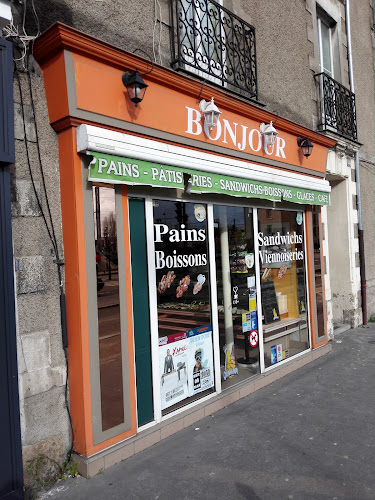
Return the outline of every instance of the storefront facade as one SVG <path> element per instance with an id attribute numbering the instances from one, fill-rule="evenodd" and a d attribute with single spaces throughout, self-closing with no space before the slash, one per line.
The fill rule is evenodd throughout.
<path id="1" fill-rule="evenodd" d="M 113 47 L 58 23 L 36 41 L 34 54 L 43 71 L 50 122 L 58 135 L 67 307 L 70 398 L 76 448 L 83 473 L 89 475 L 140 450 L 171 433 L 313 359 L 328 352 L 320 208 L 330 204 L 330 185 L 325 179 L 327 151 L 336 141 L 271 114 L 252 104 L 209 85 L 155 65 L 145 79 L 149 86 L 144 101 L 135 107 L 127 95 L 121 77 L 125 70 L 146 73 L 151 68 L 146 60 Z M 198 100 L 213 98 L 222 113 L 215 129 L 207 127 Z M 272 122 L 278 133 L 274 145 L 266 146 L 261 124 Z M 314 145 L 310 158 L 304 157 L 296 139 L 308 137 Z"/>

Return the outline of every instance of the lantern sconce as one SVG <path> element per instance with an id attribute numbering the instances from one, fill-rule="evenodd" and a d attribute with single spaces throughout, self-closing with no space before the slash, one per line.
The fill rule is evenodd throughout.
<path id="1" fill-rule="evenodd" d="M 183 174 L 184 180 L 184 191 L 186 194 L 190 194 L 192 191 L 193 184 L 192 181 L 192 177 L 190 174 L 186 173 Z"/>
<path id="2" fill-rule="evenodd" d="M 303 155 L 307 158 L 310 156 L 313 148 L 313 145 L 306 136 L 306 138 L 297 137 L 297 144 L 301 149 Z"/>
<path id="3" fill-rule="evenodd" d="M 122 79 L 123 83 L 127 90 L 130 100 L 134 103 L 136 107 L 143 100 L 145 92 L 148 86 L 144 81 L 136 68 L 135 73 L 131 73 L 127 71 L 122 75 Z"/>
<path id="4" fill-rule="evenodd" d="M 217 125 L 221 112 L 215 104 L 213 96 L 210 101 L 205 101 L 204 99 L 200 101 L 199 108 L 204 116 L 205 122 L 210 131 Z"/>
<path id="5" fill-rule="evenodd" d="M 267 153 L 267 150 L 268 146 L 272 146 L 272 149 L 270 154 L 272 154 L 274 149 L 274 145 L 276 141 L 276 138 L 278 134 L 277 130 L 273 127 L 273 124 L 271 120 L 269 124 L 261 123 L 260 126 L 260 131 L 263 136 L 264 148 L 264 149 Z"/>
<path id="6" fill-rule="evenodd" d="M 153 69 L 154 63 L 148 55 L 147 53 L 140 49 L 134 49 L 133 53 L 140 51 L 150 59 L 151 65 L 151 69 L 145 73 L 141 74 L 140 75 L 137 68 L 134 73 L 127 71 L 122 75 L 122 81 L 127 90 L 130 100 L 135 104 L 136 108 L 143 99 L 148 85 L 144 81 L 142 77 L 150 73 Z"/>

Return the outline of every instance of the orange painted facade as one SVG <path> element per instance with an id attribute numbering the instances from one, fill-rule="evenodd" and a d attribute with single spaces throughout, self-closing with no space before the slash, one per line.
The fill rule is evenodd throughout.
<path id="1" fill-rule="evenodd" d="M 104 441 L 98 445 L 94 445 L 93 439 L 91 390 L 89 348 L 89 334 L 87 300 L 85 240 L 84 242 L 84 221 L 82 191 L 81 160 L 76 151 L 76 137 L 75 128 L 71 127 L 59 134 L 59 158 L 62 169 L 60 177 L 65 262 L 65 279 L 68 332 L 69 379 L 71 414 L 74 427 L 75 443 L 75 451 L 89 457 L 95 453 L 135 434 L 136 429 L 135 377 L 133 368 L 134 362 L 134 343 L 132 335 L 128 335 L 129 371 L 130 398 L 133 403 L 131 409 L 131 429 L 111 439 Z M 126 187 L 123 187 L 123 197 L 124 237 L 126 274 L 130 276 L 130 256 L 127 199 Z M 128 279 L 126 292 L 127 298 L 127 305 L 128 331 L 133 331 L 132 315 L 131 283 Z"/>
<path id="2" fill-rule="evenodd" d="M 285 145 L 283 149 L 285 155 L 267 154 L 261 148 L 257 151 L 246 148 L 241 153 L 248 153 L 261 164 L 270 159 L 279 167 L 290 170 L 294 167 L 313 176 L 321 177 L 325 170 L 327 149 L 335 144 L 333 140 L 270 113 L 256 106 L 216 88 L 206 85 L 162 67 L 157 66 L 144 79 L 149 85 L 144 102 L 137 107 L 130 103 L 121 79 L 124 70 L 138 70 L 145 73 L 149 68 L 149 63 L 133 54 L 120 50 L 61 24 L 57 23 L 36 40 L 34 54 L 43 71 L 50 123 L 58 133 L 61 196 L 65 265 L 65 278 L 69 340 L 69 380 L 71 411 L 75 435 L 75 450 L 87 457 L 137 433 L 134 361 L 134 338 L 128 334 L 129 376 L 131 405 L 131 429 L 126 432 L 94 445 L 93 434 L 89 347 L 89 332 L 84 220 L 82 189 L 81 159 L 77 152 L 76 139 L 76 126 L 85 123 L 163 141 L 179 145 L 179 139 L 194 141 L 184 146 L 204 151 L 211 145 L 226 148 L 215 153 L 238 158 L 240 133 L 258 129 L 261 122 L 269 123 L 271 119 Z M 195 135 L 188 132 L 188 108 L 199 111 L 198 99 L 199 94 L 207 100 L 214 96 L 215 103 L 222 112 L 221 123 L 228 122 L 224 143 L 224 124 L 220 140 L 209 139 L 203 132 Z M 125 261 L 126 275 L 131 276 L 127 189 L 123 187 L 123 206 Z M 297 146 L 297 136 L 308 137 L 314 144 L 313 155 L 308 159 L 304 158 Z M 133 332 L 131 279 L 126 284 L 128 331 Z M 310 271 L 313 263 L 309 255 L 307 261 Z M 314 300 L 310 281 L 310 304 Z M 311 338 L 315 340 L 315 330 L 312 324 Z M 235 142 L 232 137 L 236 130 L 237 136 Z"/>
<path id="3" fill-rule="evenodd" d="M 144 102 L 135 107 L 126 96 L 127 92 L 121 81 L 122 71 L 94 61 L 88 61 L 86 57 L 74 54 L 73 59 L 77 100 L 77 108 L 104 116 L 108 115 L 117 119 L 199 141 L 206 145 L 213 144 L 235 151 L 241 150 L 236 145 L 247 145 L 242 151 L 259 156 L 260 161 L 266 157 L 289 165 L 293 165 L 311 170 L 311 173 L 325 173 L 326 147 L 318 143 L 314 145 L 314 159 L 305 158 L 297 146 L 295 133 L 280 130 L 278 139 L 283 141 L 285 158 L 280 154 L 276 156 L 277 147 L 273 154 L 268 155 L 259 144 L 259 130 L 260 122 L 248 112 L 246 104 L 242 107 L 241 114 L 231 111 L 230 107 L 225 108 L 218 97 L 216 103 L 222 111 L 220 119 L 221 128 L 217 127 L 210 133 L 211 139 L 205 134 L 200 121 L 192 120 L 189 127 L 188 118 L 197 118 L 199 111 L 197 96 L 183 95 L 179 89 L 169 88 L 163 83 L 154 81 L 150 83 Z M 249 148 L 249 133 L 255 129 L 256 133 L 252 133 L 254 149 Z M 279 128 L 276 116 L 274 125 Z M 190 127 L 192 133 L 187 133 Z M 98 101 L 97 95 L 102 96 Z"/>

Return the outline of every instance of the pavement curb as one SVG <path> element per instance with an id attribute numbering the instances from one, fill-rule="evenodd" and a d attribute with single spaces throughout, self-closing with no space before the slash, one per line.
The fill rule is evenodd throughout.
<path id="1" fill-rule="evenodd" d="M 200 420 L 265 387 L 310 363 L 331 352 L 332 348 L 331 342 L 322 346 L 292 358 L 264 373 L 250 378 L 235 385 L 221 393 L 210 396 L 196 406 L 177 415 L 170 417 L 126 440 L 89 457 L 77 454 L 73 454 L 73 458 L 77 463 L 79 472 L 83 477 L 89 478 L 138 453 L 156 444 L 170 436 L 194 424 Z"/>

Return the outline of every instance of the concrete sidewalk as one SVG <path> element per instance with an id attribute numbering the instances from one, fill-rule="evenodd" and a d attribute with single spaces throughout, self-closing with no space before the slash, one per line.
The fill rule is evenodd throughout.
<path id="1" fill-rule="evenodd" d="M 58 482 L 49 491 L 39 493 L 39 499 L 109 500 L 114 499 L 216 499 L 291 499 L 298 500 L 321 499 L 375 499 L 375 325 L 371 324 L 369 328 L 359 328 L 347 331 L 334 338 L 332 352 L 190 427 L 185 429 L 89 480 L 81 477 Z"/>

